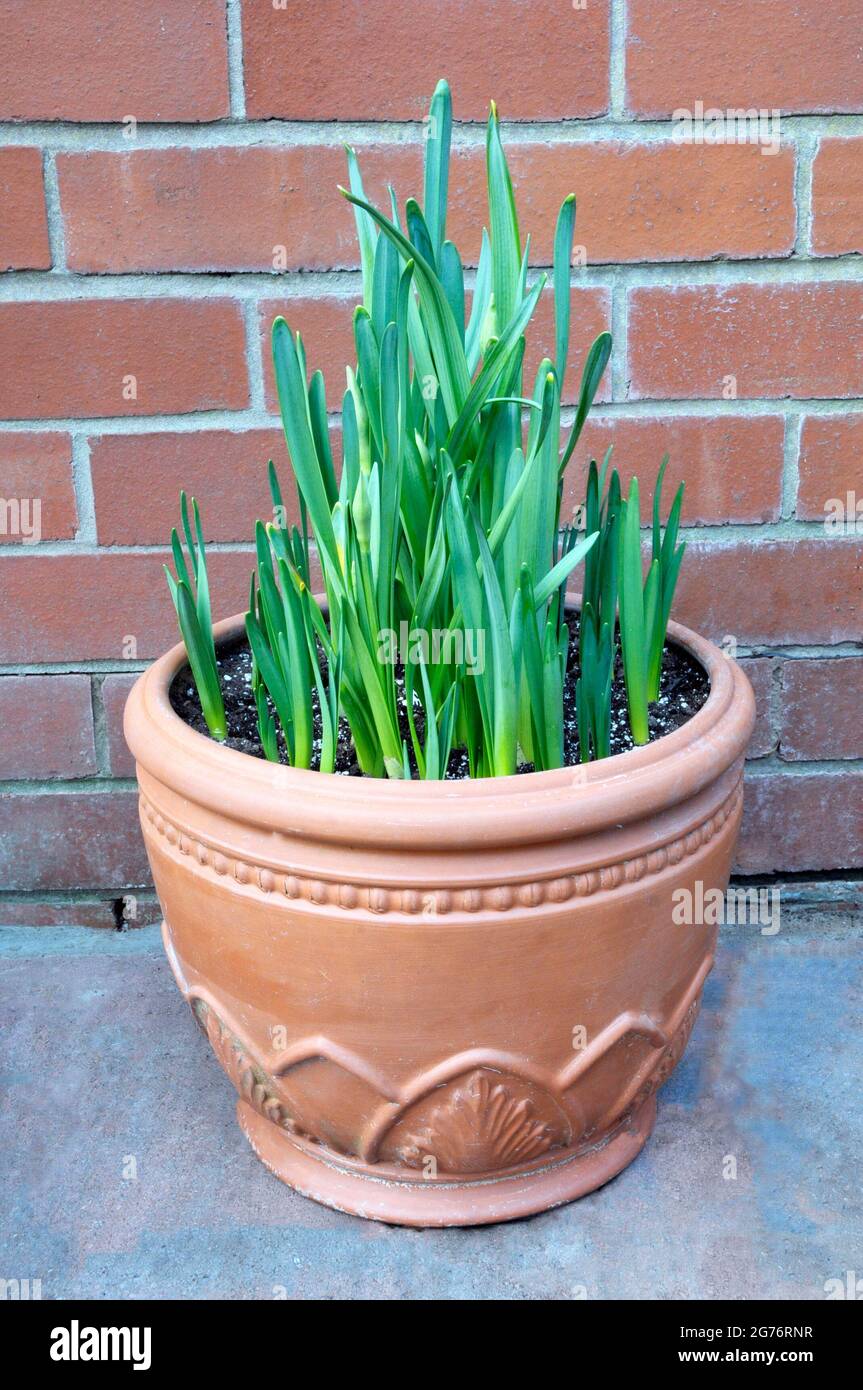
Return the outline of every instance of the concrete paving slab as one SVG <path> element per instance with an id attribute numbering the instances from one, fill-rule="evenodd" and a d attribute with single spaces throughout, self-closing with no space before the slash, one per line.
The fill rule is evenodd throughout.
<path id="1" fill-rule="evenodd" d="M 660 1095 L 657 1131 L 638 1160 L 606 1188 L 570 1206 L 517 1223 L 469 1230 L 410 1231 L 374 1224 L 326 1210 L 292 1193 L 261 1167 L 235 1123 L 232 1091 L 176 991 L 154 927 L 121 933 L 72 928 L 0 929 L 0 1145 L 3 1154 L 0 1278 L 42 1279 L 42 1298 L 320 1299 L 825 1298 L 825 1283 L 863 1269 L 863 1214 L 859 1168 L 863 1144 L 861 1000 L 863 913 L 832 908 L 784 911 L 779 935 L 763 936 L 756 927 L 727 927 L 687 1057 Z"/>

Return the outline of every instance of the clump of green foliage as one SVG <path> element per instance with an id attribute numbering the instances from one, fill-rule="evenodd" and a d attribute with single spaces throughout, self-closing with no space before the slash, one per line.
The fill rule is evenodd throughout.
<path id="1" fill-rule="evenodd" d="M 636 744 L 648 741 L 648 703 L 658 697 L 666 626 L 684 546 L 677 546 L 682 487 L 663 537 L 659 517 L 662 471 L 655 495 L 652 560 L 643 581 L 637 479 L 624 499 L 616 471 L 589 466 L 582 530 L 560 525 L 563 481 L 611 353 L 611 337 L 602 332 L 587 354 L 571 424 L 562 430 L 561 390 L 569 356 L 571 260 L 576 211 L 574 194 L 564 200 L 557 222 L 553 256 L 554 356 L 543 358 L 532 382 L 524 380 L 525 333 L 546 285 L 545 273 L 531 281 L 496 109 L 492 104 L 486 138 L 488 214 L 468 313 L 463 261 L 446 232 L 452 114 L 449 86 L 441 81 L 432 100 L 426 142 L 423 205 L 410 198 L 401 210 L 392 189 L 387 213 L 367 201 L 355 152 L 348 149 L 348 188 L 340 190 L 353 206 L 361 257 L 363 298 L 354 315 L 356 365 L 347 367 L 342 412 L 343 461 L 339 476 L 333 462 L 322 373 L 309 370 L 303 340 L 281 316 L 272 325 L 272 352 L 283 426 L 298 495 L 300 525 L 288 529 L 278 477 L 268 468 L 275 521 L 256 527 L 257 564 L 246 619 L 262 743 L 267 757 L 279 758 L 278 726 L 291 765 L 334 770 L 340 719 L 346 719 L 361 770 L 371 776 L 443 778 L 454 747 L 465 748 L 471 777 L 511 775 L 522 762 L 541 770 L 562 766 L 564 755 L 563 693 L 570 639 L 565 592 L 575 567 L 585 562 L 577 707 L 582 759 L 606 757 L 610 748 L 611 692 L 619 643 L 632 734 Z M 225 737 L 209 620 L 204 548 L 196 509 L 196 544 L 183 517 L 199 595 L 196 608 L 185 571 L 171 588 L 207 722 L 215 737 Z M 405 630 L 416 637 L 402 674 L 392 656 L 392 635 Z M 311 575 L 316 554 L 326 602 L 313 597 Z M 315 750 L 314 713 L 320 714 L 321 748 Z M 409 737 L 399 711 L 404 691 Z"/>

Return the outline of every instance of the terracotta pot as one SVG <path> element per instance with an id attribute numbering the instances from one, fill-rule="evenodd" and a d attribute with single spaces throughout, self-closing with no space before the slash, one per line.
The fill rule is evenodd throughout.
<path id="1" fill-rule="evenodd" d="M 137 761 L 144 837 L 164 915 L 164 944 L 178 983 L 239 1094 L 239 1122 L 264 1164 L 295 1189 L 325 1204 L 366 1217 L 417 1226 L 484 1223 L 524 1216 L 581 1196 L 609 1180 L 636 1156 L 653 1128 L 657 1089 L 670 1075 L 688 1042 L 714 952 L 716 927 L 674 924 L 672 893 L 726 887 L 741 814 L 743 757 L 755 718 L 751 687 L 739 667 L 713 645 L 674 624 L 669 633 L 707 668 L 712 688 L 704 708 L 683 728 L 651 745 L 587 767 L 473 782 L 409 783 L 335 776 L 277 766 L 219 746 L 186 726 L 169 706 L 168 689 L 186 654 L 178 645 L 139 679 L 126 706 L 126 736 Z M 217 628 L 220 638 L 241 631 L 239 618 Z"/>

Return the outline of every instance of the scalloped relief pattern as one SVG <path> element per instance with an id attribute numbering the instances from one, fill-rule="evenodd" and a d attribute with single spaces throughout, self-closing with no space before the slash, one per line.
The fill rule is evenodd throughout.
<path id="1" fill-rule="evenodd" d="M 200 872 L 219 878 L 231 878 L 266 895 L 276 894 L 322 907 L 337 907 L 347 911 L 363 908 L 377 914 L 392 912 L 435 917 L 453 912 L 505 911 L 561 903 L 611 890 L 661 872 L 669 865 L 676 865 L 711 841 L 740 807 L 743 795 L 742 778 L 715 813 L 685 835 L 643 855 L 587 872 L 536 881 L 448 890 L 429 890 L 420 886 L 396 889 L 349 882 L 336 882 L 293 873 L 288 874 L 231 857 L 192 837 L 171 822 L 142 795 L 140 801 L 142 822 L 165 840 L 170 852 L 192 861 Z"/>
<path id="2" fill-rule="evenodd" d="M 264 1074 L 234 1035 L 226 1028 L 213 1009 L 200 999 L 190 1000 L 194 1017 L 207 1037 L 220 1064 L 240 1095 L 262 1116 L 287 1132 L 311 1142 L 317 1142 L 314 1137 L 301 1129 L 274 1092 L 272 1079 Z"/>
<path id="3" fill-rule="evenodd" d="M 500 1061 L 465 1066 L 469 1053 L 452 1059 L 450 1079 L 436 1082 L 433 1073 L 408 1085 L 397 1100 L 384 1095 L 381 1111 L 355 1156 L 372 1165 L 380 1161 L 411 1169 L 423 1168 L 430 1158 L 441 1173 L 463 1175 L 498 1172 L 528 1164 L 553 1151 L 562 1151 L 578 1140 L 561 1107 L 562 1097 L 589 1067 L 573 1074 L 566 1068 L 556 1076 L 540 1077 L 530 1064 L 511 1060 L 512 1072 L 502 1071 Z M 329 1148 L 333 1147 L 299 1122 L 280 1094 L 280 1079 L 290 1067 L 270 1075 L 204 998 L 189 996 L 189 1002 L 220 1063 L 240 1095 L 262 1116 L 296 1139 Z M 668 1079 L 686 1048 L 700 1004 L 700 991 L 709 960 L 692 983 L 696 992 L 670 1038 L 656 1028 L 654 1044 L 656 1052 L 643 1083 L 611 1102 L 600 1134 L 623 1123 Z M 333 1049 L 323 1040 L 316 1040 L 313 1047 L 302 1048 L 302 1057 L 323 1056 L 355 1077 L 365 1070 L 360 1063 L 326 1056 Z M 597 1060 L 625 1036 L 613 1023 L 602 1034 L 608 1041 L 597 1048 Z"/>
<path id="4" fill-rule="evenodd" d="M 631 1110 L 637 1109 L 656 1092 L 670 1077 L 682 1057 L 690 1038 L 702 1002 L 699 994 L 690 1004 L 682 1020 L 661 1057 L 658 1064 L 643 1087 L 639 1090 L 631 1106 Z"/>
<path id="5" fill-rule="evenodd" d="M 489 1172 L 521 1165 L 539 1157 L 561 1143 L 553 1128 L 536 1117 L 531 1101 L 525 1098 L 517 1100 L 502 1081 L 493 1082 L 486 1073 L 477 1070 L 453 1087 L 444 1101 L 432 1110 L 426 1123 L 414 1130 L 408 1130 L 396 1149 L 397 1156 L 409 1168 L 421 1168 L 430 1157 L 442 1171 L 453 1173 Z"/>

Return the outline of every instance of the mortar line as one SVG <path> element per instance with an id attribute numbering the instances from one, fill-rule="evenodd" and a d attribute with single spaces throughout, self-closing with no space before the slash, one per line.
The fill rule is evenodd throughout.
<path id="1" fill-rule="evenodd" d="M 118 659 L 109 660 L 89 660 L 25 663 L 0 663 L 0 676 L 57 675 L 80 674 L 98 676 L 105 676 L 111 674 L 136 675 L 147 669 L 149 662 L 144 660 L 133 661 Z"/>
<path id="2" fill-rule="evenodd" d="M 110 900 L 110 896 L 116 896 L 112 885 L 103 889 L 93 888 L 69 889 L 0 890 L 0 904 L 26 904 L 32 902 L 60 905 L 89 904 L 96 905 Z M 154 888 L 138 888 L 136 896 L 146 899 L 148 903 L 157 901 L 157 897 Z"/>
<path id="3" fill-rule="evenodd" d="M 11 797 L 24 797 L 36 794 L 50 796 L 73 795 L 110 795 L 114 793 L 139 792 L 138 783 L 134 777 L 118 778 L 100 775 L 90 778 L 45 780 L 41 779 L 14 779 L 0 782 L 0 794 Z"/>
<path id="4" fill-rule="evenodd" d="M 812 257 L 811 233 L 813 214 L 812 197 L 813 175 L 813 166 L 820 140 L 814 132 L 807 132 L 797 140 L 797 165 L 795 173 L 796 236 L 795 243 L 795 255 Z"/>
<path id="5" fill-rule="evenodd" d="M 77 433 L 90 440 L 104 435 L 159 435 L 167 432 L 190 433 L 221 431 L 238 434 L 259 430 L 281 430 L 280 416 L 275 408 L 271 411 L 265 403 L 260 407 L 235 410 L 205 410 L 180 414 L 131 415 L 91 417 L 31 417 L 0 420 L 0 432 Z M 610 423 L 617 419 L 663 420 L 677 418 L 744 418 L 848 415 L 863 411 L 863 397 L 831 398 L 785 398 L 773 397 L 726 399 L 703 396 L 699 398 L 628 399 L 599 402 L 591 409 L 590 420 Z M 338 430 L 341 412 L 330 409 L 328 416 L 330 430 Z M 570 423 L 574 414 L 574 405 L 563 406 L 562 423 Z"/>
<path id="6" fill-rule="evenodd" d="M 629 291 L 621 276 L 616 276 L 612 290 L 611 323 L 613 345 L 612 352 L 612 403 L 621 403 L 627 399 L 629 387 L 628 301 Z"/>
<path id="7" fill-rule="evenodd" d="M 784 687 L 784 660 L 775 660 L 770 674 L 771 678 L 768 699 L 768 712 L 770 724 L 771 740 L 773 744 L 771 754 L 781 759 L 782 713 L 782 699 Z"/>
<path id="8" fill-rule="evenodd" d="M 133 661 L 114 659 L 100 661 L 90 660 L 25 663 L 0 663 L 0 677 L 87 675 L 104 678 L 109 675 L 136 676 L 148 668 L 152 659 Z M 814 644 L 776 645 L 739 643 L 738 648 L 738 660 L 772 660 L 779 666 L 785 662 L 813 660 L 830 660 L 863 659 L 863 642 L 846 641 L 834 644 Z"/>
<path id="9" fill-rule="evenodd" d="M 637 398 L 617 401 L 600 402 L 591 408 L 590 421 L 607 414 L 611 418 L 665 419 L 674 416 L 687 416 L 693 418 L 719 418 L 723 416 L 746 418 L 787 415 L 793 417 L 810 415 L 850 414 L 863 404 L 863 398 L 827 398 L 813 399 L 802 397 L 793 399 L 774 397 L 728 399 L 708 397 L 685 399 L 678 398 L 658 399 Z M 565 406 L 563 416 L 574 413 L 573 407 Z"/>
<path id="10" fill-rule="evenodd" d="M 138 123 L 134 141 L 129 141 L 117 123 L 25 121 L 0 121 L 0 143 L 38 145 L 52 152 L 69 151 L 75 153 L 94 151 L 128 153 L 130 149 L 215 148 L 223 146 L 291 148 L 309 145 L 340 147 L 346 143 L 367 146 L 377 144 L 423 144 L 424 126 L 420 120 L 313 121 L 257 118 L 240 122 L 234 112 L 226 118 L 204 123 Z M 511 144 L 620 142 L 636 145 L 670 141 L 676 126 L 672 117 L 643 119 L 626 115 L 619 63 L 623 55 L 615 51 L 614 24 L 612 30 L 612 63 L 619 64 L 612 77 L 622 101 L 620 113 L 554 120 L 507 119 L 504 110 L 501 122 L 503 139 Z M 847 138 L 863 134 L 863 113 L 836 112 L 782 115 L 781 126 L 783 137 L 796 139 L 811 133 Z M 482 148 L 485 140 L 486 122 L 454 120 L 453 148 Z M 236 42 L 231 50 L 235 81 L 239 78 Z M 625 11 L 622 0 L 613 0 L 612 13 Z"/>
<path id="11" fill-rule="evenodd" d="M 760 644 L 738 644 L 738 656 L 748 659 L 774 659 L 778 662 L 817 659 L 833 659 L 860 658 L 863 654 L 863 640 L 842 642 L 833 645 L 819 644 L 794 644 L 782 645 Z"/>
<path id="12" fill-rule="evenodd" d="M 609 15 L 609 46 L 610 115 L 614 121 L 626 121 L 626 53 L 628 21 L 627 0 L 611 0 Z"/>
<path id="13" fill-rule="evenodd" d="M 250 299 L 243 304 L 243 312 L 245 339 L 245 353 L 250 395 L 249 400 L 251 408 L 257 412 L 266 412 L 267 408 L 263 364 L 260 321 L 260 302 L 256 299 Z"/>
<path id="14" fill-rule="evenodd" d="M 80 421 L 78 427 L 72 434 L 72 475 L 76 506 L 78 517 L 77 542 L 96 546 L 98 542 L 96 514 L 90 462 L 90 442 L 88 434 L 80 430 Z"/>
<path id="15" fill-rule="evenodd" d="M 232 119 L 239 121 L 245 121 L 246 114 L 244 76 L 241 0 L 227 0 L 226 10 L 227 53 L 230 108 Z"/>
<path id="16" fill-rule="evenodd" d="M 718 550 L 748 543 L 766 544 L 771 543 L 812 541 L 824 547 L 859 547 L 861 543 L 856 533 L 840 536 L 826 535 L 822 520 L 788 518 L 766 522 L 703 522 L 681 526 L 680 534 L 690 545 Z M 168 543 L 116 544 L 101 545 L 87 542 L 55 540 L 27 546 L 16 543 L 0 546 L 0 557 L 13 564 L 23 558 L 97 557 L 120 556 L 156 556 L 164 559 L 169 553 Z M 253 541 L 207 541 L 207 553 L 244 554 L 254 556 Z M 642 530 L 650 529 L 646 518 Z"/>
<path id="17" fill-rule="evenodd" d="M 99 673 L 90 673 L 91 705 L 97 766 L 100 777 L 112 777 L 107 715 L 103 697 L 103 686 L 106 675 Z"/>
<path id="18" fill-rule="evenodd" d="M 361 278 L 359 268 L 348 267 L 322 271 L 232 271 L 228 270 L 103 272 L 92 274 L 62 271 L 22 271 L 0 282 L 0 303 L 33 302 L 47 303 L 84 300 L 205 299 L 305 298 L 327 296 L 347 298 L 360 295 Z M 852 254 L 834 257 L 784 257 L 634 262 L 623 264 L 607 261 L 584 266 L 572 280 L 573 288 L 612 288 L 616 277 L 628 288 L 731 288 L 738 285 L 803 284 L 809 286 L 840 282 L 860 283 L 860 257 Z M 531 266 L 533 277 L 553 267 L 537 263 Z M 469 289 L 474 277 L 473 267 L 465 280 Z"/>
<path id="19" fill-rule="evenodd" d="M 784 777 L 804 779 L 808 777 L 823 776 L 826 772 L 839 777 L 863 773 L 863 759 L 858 758 L 840 759 L 826 759 L 796 762 L 783 760 L 774 753 L 761 758 L 747 760 L 745 764 L 746 773 L 751 780 L 778 774 Z"/>
<path id="20" fill-rule="evenodd" d="M 802 431 L 803 414 L 786 412 L 784 423 L 783 461 L 782 470 L 780 515 L 784 519 L 796 518 L 799 481 L 799 456 Z"/>
<path id="21" fill-rule="evenodd" d="M 46 150 L 43 155 L 43 179 L 51 268 L 46 274 L 64 273 L 67 267 L 65 241 L 65 230 L 61 207 L 58 178 L 54 153 Z"/>

